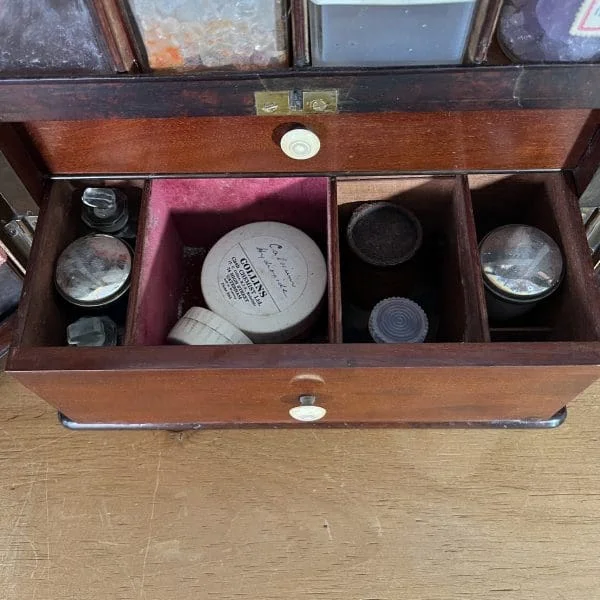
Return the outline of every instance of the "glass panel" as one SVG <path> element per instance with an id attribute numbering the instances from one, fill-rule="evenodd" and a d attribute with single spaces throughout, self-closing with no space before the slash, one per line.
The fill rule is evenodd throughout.
<path id="1" fill-rule="evenodd" d="M 506 0 L 501 15 L 498 28 L 498 39 L 503 50 L 511 60 L 519 62 L 594 62 L 600 61 L 600 0 Z"/>
<path id="2" fill-rule="evenodd" d="M 454 64 L 462 62 L 472 22 L 477 0 L 309 0 L 309 12 L 312 64 L 316 66 L 376 66 Z"/>
<path id="3" fill-rule="evenodd" d="M 109 73 L 114 71 L 105 43 L 89 2 L 85 0 L 14 0 L 0 3 L 0 70 L 1 74 L 88 73 Z"/>
<path id="4" fill-rule="evenodd" d="M 247 70 L 258 68 L 287 66 L 288 61 L 287 50 L 286 0 L 239 0 L 235 1 L 213 0 L 130 0 L 129 3 L 134 20 L 145 47 L 148 65 L 151 69 L 187 71 L 228 67 Z"/>

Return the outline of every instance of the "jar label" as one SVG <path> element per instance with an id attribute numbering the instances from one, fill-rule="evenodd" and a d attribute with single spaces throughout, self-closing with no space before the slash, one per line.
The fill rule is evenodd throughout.
<path id="1" fill-rule="evenodd" d="M 286 311 L 303 294 L 308 282 L 308 265 L 303 255 L 296 247 L 286 240 L 270 236 L 258 236 L 235 244 L 225 255 L 219 266 L 218 284 L 225 301 L 234 306 L 240 312 L 251 315 L 272 315 Z"/>
<path id="2" fill-rule="evenodd" d="M 569 33 L 574 36 L 585 37 L 600 37 L 600 0 L 585 0 L 580 6 Z"/>

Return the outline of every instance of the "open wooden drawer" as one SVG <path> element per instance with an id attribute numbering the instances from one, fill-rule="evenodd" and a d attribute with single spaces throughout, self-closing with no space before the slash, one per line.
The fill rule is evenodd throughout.
<path id="1" fill-rule="evenodd" d="M 255 424 L 282 425 L 295 423 L 289 412 L 306 395 L 328 411 L 320 423 L 334 425 L 548 418 L 596 379 L 600 372 L 600 302 L 575 194 L 562 172 L 521 174 L 340 178 L 323 177 L 170 179 L 99 182 L 116 185 L 141 202 L 133 281 L 126 314 L 124 346 L 112 348 L 74 348 L 65 346 L 65 325 L 80 314 L 60 298 L 53 287 L 54 264 L 62 249 L 78 235 L 81 188 L 98 180 L 53 181 L 40 220 L 20 312 L 19 327 L 8 368 L 19 380 L 76 422 L 195 423 L 211 426 Z M 286 345 L 195 347 L 164 345 L 166 334 L 184 308 L 203 303 L 197 287 L 203 251 L 234 226 L 260 219 L 283 221 L 306 230 L 323 248 L 328 262 L 327 308 L 309 339 Z M 384 345 L 347 342 L 343 328 L 345 299 L 354 287 L 345 270 L 346 244 L 343 230 L 352 206 L 357 203 L 391 198 L 411 209 L 424 224 L 424 248 L 431 247 L 429 278 L 433 286 L 435 331 L 425 344 Z M 488 324 L 477 245 L 488 226 L 518 221 L 539 226 L 561 245 L 567 267 L 561 290 L 532 313 L 532 327 L 504 329 Z"/>
<path id="2" fill-rule="evenodd" d="M 573 169 L 596 161 L 593 155 L 581 163 L 596 125 L 589 111 L 513 111 L 495 124 L 489 113 L 412 114 L 352 116 L 357 131 L 347 135 L 343 152 L 336 143 L 336 132 L 342 132 L 343 117 L 314 117 L 307 125 L 323 134 L 324 148 L 313 164 L 282 158 L 272 136 L 280 125 L 269 118 L 149 120 L 150 133 L 140 121 L 54 122 L 27 124 L 27 131 L 40 160 L 56 178 L 48 180 L 19 314 L 19 321 L 7 368 L 22 383 L 78 423 L 162 424 L 307 426 L 291 417 L 289 411 L 307 397 L 327 412 L 316 424 L 336 426 L 549 419 L 600 376 L 600 298 L 573 182 Z M 203 303 L 198 283 L 204 253 L 224 232 L 257 219 L 283 221 L 306 231 L 322 249 L 328 264 L 327 303 L 310 336 L 290 344 L 239 346 L 166 346 L 166 334 L 185 308 Z M 345 228 L 354 205 L 385 199 L 397 202 L 413 211 L 423 225 L 431 333 L 424 344 L 390 345 L 354 342 L 345 323 L 353 294 L 360 288 L 348 262 Z M 125 328 L 123 345 L 112 348 L 75 348 L 66 346 L 65 325 L 83 314 L 66 304 L 54 289 L 53 276 L 58 254 L 79 235 L 81 190 L 89 185 L 114 185 L 124 190 L 140 212 L 131 290 L 121 324 Z M 547 232 L 561 246 L 567 271 L 560 290 L 533 310 L 528 321 L 508 327 L 488 322 L 477 244 L 490 227 L 516 222 L 531 224 Z M 240 159 L 247 127 L 262 135 L 248 161 Z M 203 131 L 223 143 L 214 151 L 199 144 Z M 503 140 L 501 152 L 493 149 L 494 130 Z M 469 133 L 472 127 L 487 131 L 484 140 Z M 360 274 L 368 288 L 374 281 L 368 272 Z M 375 155 L 380 139 L 381 169 Z M 370 130 L 369 143 L 361 137 Z"/>

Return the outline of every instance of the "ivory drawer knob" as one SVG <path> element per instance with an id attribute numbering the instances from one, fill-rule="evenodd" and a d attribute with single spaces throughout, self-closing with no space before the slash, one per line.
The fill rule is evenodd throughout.
<path id="1" fill-rule="evenodd" d="M 302 128 L 296 128 L 285 133 L 282 137 L 280 142 L 280 146 L 283 152 L 289 157 L 296 160 L 307 160 L 317 155 L 320 149 L 320 140 L 318 136 L 310 130 Z"/>
<path id="2" fill-rule="evenodd" d="M 319 420 L 325 416 L 327 412 L 325 408 L 315 405 L 316 397 L 311 395 L 305 395 L 298 398 L 300 405 L 292 408 L 289 411 L 290 416 L 298 421 L 307 422 L 311 422 Z"/>

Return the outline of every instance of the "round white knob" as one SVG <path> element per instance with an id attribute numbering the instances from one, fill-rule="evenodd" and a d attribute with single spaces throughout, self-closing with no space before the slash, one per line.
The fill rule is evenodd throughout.
<path id="1" fill-rule="evenodd" d="M 302 405 L 291 408 L 289 411 L 290 416 L 298 421 L 307 422 L 311 422 L 319 420 L 324 417 L 327 411 L 324 407 L 309 405 Z"/>
<path id="2" fill-rule="evenodd" d="M 320 140 L 318 136 L 310 130 L 301 128 L 297 128 L 289 131 L 282 136 L 280 143 L 281 148 L 288 157 L 298 160 L 305 160 L 316 156 L 320 149 Z"/>

